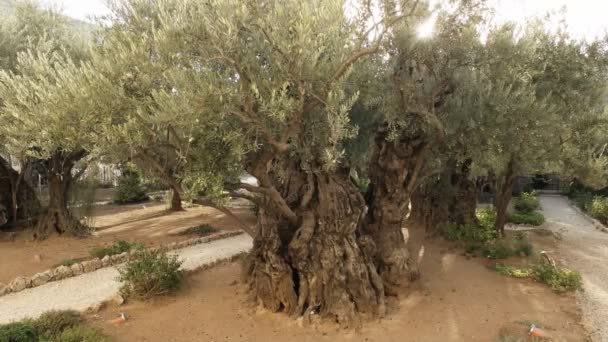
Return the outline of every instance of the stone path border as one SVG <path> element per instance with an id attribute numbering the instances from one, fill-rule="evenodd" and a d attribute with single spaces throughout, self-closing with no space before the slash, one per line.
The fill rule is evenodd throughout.
<path id="1" fill-rule="evenodd" d="M 6 285 L 0 283 L 0 296 L 22 291 L 26 289 L 43 285 L 49 282 L 56 281 L 80 275 L 84 273 L 90 273 L 102 268 L 120 264 L 125 262 L 142 252 L 135 250 L 133 251 L 105 257 L 101 259 L 97 258 L 91 258 L 74 264 L 70 266 L 61 266 L 38 273 L 30 277 L 20 276 L 14 279 Z M 233 237 L 245 233 L 241 231 L 227 231 L 204 237 L 188 239 L 184 241 L 171 243 L 165 246 L 149 248 L 152 250 L 164 248 L 168 250 L 175 250 L 199 244 L 207 243 L 218 240 Z"/>
<path id="2" fill-rule="evenodd" d="M 101 269 L 75 277 L 52 282 L 37 287 L 0 297 L 0 325 L 25 319 L 35 319 L 45 312 L 52 310 L 73 310 L 81 312 L 98 310 L 107 302 L 114 302 L 120 305 L 124 299 L 119 298 L 121 283 L 119 279 L 119 269 L 123 264 Z M 221 239 L 208 243 L 195 245 L 169 252 L 177 256 L 182 263 L 180 268 L 183 272 L 187 272 L 208 268 L 221 262 L 229 261 L 249 251 L 253 244 L 252 238 L 246 234 L 240 234 L 234 237 Z"/>

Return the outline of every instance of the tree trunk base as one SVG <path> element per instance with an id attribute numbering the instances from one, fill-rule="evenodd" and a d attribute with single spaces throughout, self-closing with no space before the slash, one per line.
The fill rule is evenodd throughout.
<path id="1" fill-rule="evenodd" d="M 364 216 L 364 201 L 357 188 L 347 179 L 332 175 L 315 175 L 315 189 L 309 206 L 300 212 L 300 225 L 295 227 L 281 220 L 279 215 L 271 215 L 262 207 L 258 216 L 258 231 L 248 264 L 248 281 L 253 295 L 262 306 L 275 312 L 282 311 L 295 316 L 320 315 L 347 326 L 357 322 L 360 318 L 383 316 L 386 310 L 383 283 L 374 263 L 375 244 L 370 237 L 356 233 Z"/>
<path id="2" fill-rule="evenodd" d="M 54 234 L 62 235 L 66 234 L 78 237 L 86 236 L 90 234 L 90 229 L 72 216 L 67 210 L 49 210 L 45 214 L 41 215 L 35 229 L 34 238 L 40 240 L 45 239 Z"/>

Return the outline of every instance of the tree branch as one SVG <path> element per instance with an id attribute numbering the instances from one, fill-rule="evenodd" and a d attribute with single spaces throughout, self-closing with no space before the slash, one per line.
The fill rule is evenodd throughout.
<path id="1" fill-rule="evenodd" d="M 255 231 L 236 215 L 229 210 L 229 209 L 224 206 L 220 205 L 209 199 L 205 198 L 198 198 L 194 200 L 193 199 L 193 203 L 214 208 L 214 209 L 218 210 L 228 216 L 234 220 L 240 225 L 241 229 L 253 238 L 257 235 Z"/>

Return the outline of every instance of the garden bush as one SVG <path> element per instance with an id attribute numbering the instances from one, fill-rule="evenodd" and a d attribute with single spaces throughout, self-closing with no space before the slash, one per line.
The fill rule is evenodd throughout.
<path id="1" fill-rule="evenodd" d="M 128 262 L 123 268 L 119 269 L 120 276 L 119 279 L 123 284 L 121 288 L 122 295 L 126 297 L 132 297 L 146 299 L 153 296 L 168 294 L 177 290 L 181 286 L 182 280 L 182 273 L 180 269 L 182 262 L 177 259 L 177 256 L 168 254 L 166 250 L 143 250 L 141 255 L 135 259 Z"/>
<path id="2" fill-rule="evenodd" d="M 504 240 L 496 240 L 491 243 L 487 244 L 483 249 L 483 255 L 490 259 L 505 259 L 515 254 L 514 250 L 511 246 L 508 241 Z"/>
<path id="3" fill-rule="evenodd" d="M 483 230 L 488 232 L 490 231 L 494 232 L 494 238 L 496 235 L 494 225 L 496 218 L 496 211 L 490 208 L 481 208 L 476 210 L 476 216 L 478 223 L 483 229 Z"/>
<path id="4" fill-rule="evenodd" d="M 121 204 L 136 203 L 148 200 L 148 197 L 145 189 L 141 182 L 139 175 L 137 172 L 130 170 L 125 170 L 123 174 L 119 179 L 114 196 L 114 203 Z"/>
<path id="5" fill-rule="evenodd" d="M 103 335 L 100 331 L 85 324 L 81 315 L 74 311 L 50 311 L 43 314 L 36 320 L 26 320 L 4 325 L 0 325 L 0 342 L 103 342 L 108 341 L 108 338 Z"/>
<path id="6" fill-rule="evenodd" d="M 564 268 L 554 266 L 545 261 L 542 261 L 530 267 L 524 267 L 506 266 L 498 263 L 495 265 L 495 269 L 498 273 L 518 278 L 532 278 L 549 286 L 556 292 L 565 292 L 578 290 L 582 288 L 582 278 L 579 272 Z"/>
<path id="7" fill-rule="evenodd" d="M 537 212 L 515 212 L 508 215 L 508 221 L 515 224 L 525 224 L 537 226 L 541 225 L 545 222 L 545 218 L 541 213 Z"/>
<path id="8" fill-rule="evenodd" d="M 536 279 L 549 285 L 555 292 L 563 292 L 574 291 L 582 288 L 582 278 L 579 272 L 564 268 L 556 267 L 546 262 L 541 262 L 533 267 L 534 275 Z"/>
<path id="9" fill-rule="evenodd" d="M 135 249 L 143 249 L 144 245 L 138 242 L 130 242 L 123 240 L 118 240 L 108 247 L 99 247 L 95 248 L 90 251 L 90 255 L 101 259 L 106 256 L 110 256 L 123 253 L 128 252 Z"/>
<path id="10" fill-rule="evenodd" d="M 5 342 L 30 342 L 38 340 L 38 334 L 35 329 L 33 325 L 29 322 L 17 322 L 4 325 L 0 325 L 0 341 Z"/>
<path id="11" fill-rule="evenodd" d="M 42 315 L 32 323 L 38 335 L 44 338 L 51 339 L 51 340 L 60 335 L 66 329 L 74 327 L 82 322 L 82 318 L 78 312 L 69 310 L 65 311 L 50 311 Z"/>
<path id="12" fill-rule="evenodd" d="M 589 214 L 593 217 L 605 224 L 608 223 L 608 198 L 598 196 L 593 199 L 588 207 Z"/>
<path id="13" fill-rule="evenodd" d="M 101 331 L 95 328 L 89 326 L 83 325 L 76 325 L 65 330 L 60 334 L 56 340 L 58 342 L 105 342 L 110 340 L 107 337 L 103 335 Z"/>
<path id="14" fill-rule="evenodd" d="M 540 206 L 539 200 L 534 192 L 523 192 L 516 198 L 514 206 L 516 210 L 520 212 L 529 213 L 533 212 L 539 208 Z"/>

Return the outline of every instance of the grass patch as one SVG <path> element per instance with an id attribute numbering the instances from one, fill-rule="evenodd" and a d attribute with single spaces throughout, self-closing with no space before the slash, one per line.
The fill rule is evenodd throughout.
<path id="1" fill-rule="evenodd" d="M 537 212 L 513 212 L 508 217 L 508 221 L 515 224 L 526 224 L 536 226 L 542 225 L 545 221 L 544 217 L 541 213 Z"/>
<path id="2" fill-rule="evenodd" d="M 180 267 L 182 263 L 175 255 L 169 255 L 166 250 L 143 250 L 141 255 L 135 259 L 128 262 L 123 268 L 119 269 L 120 274 L 119 279 L 122 282 L 121 293 L 124 297 L 133 297 L 142 299 L 146 299 L 155 296 L 168 294 L 179 289 L 183 279 Z"/>
<path id="3" fill-rule="evenodd" d="M 32 342 L 36 341 L 53 342 L 104 342 L 110 340 L 98 330 L 86 325 L 81 315 L 74 311 L 51 311 L 41 315 L 37 320 L 26 320 L 19 322 L 2 325 L 0 325 L 0 341 L 5 342 Z"/>
<path id="4" fill-rule="evenodd" d="M 201 224 L 201 225 L 189 228 L 181 232 L 179 235 L 196 235 L 201 237 L 210 235 L 219 231 L 218 229 L 208 224 Z"/>
<path id="5" fill-rule="evenodd" d="M 106 256 L 110 256 L 127 252 L 137 249 L 144 249 L 144 244 L 137 242 L 130 242 L 123 240 L 118 240 L 108 247 L 99 247 L 95 248 L 90 251 L 90 255 L 93 257 L 99 258 L 101 259 Z"/>
<path id="6" fill-rule="evenodd" d="M 546 262 L 540 262 L 530 267 L 524 267 L 506 266 L 499 263 L 496 264 L 494 269 L 499 273 L 505 275 L 518 278 L 531 278 L 546 284 L 555 291 L 560 293 L 574 291 L 582 289 L 582 276 L 576 271 L 561 267 L 556 267 Z"/>

